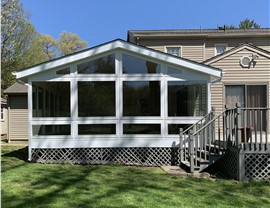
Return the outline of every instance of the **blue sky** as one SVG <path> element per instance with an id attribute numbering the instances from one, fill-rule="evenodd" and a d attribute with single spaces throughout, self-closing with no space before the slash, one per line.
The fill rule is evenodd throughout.
<path id="1" fill-rule="evenodd" d="M 65 31 L 78 34 L 81 39 L 86 41 L 90 47 L 119 38 L 127 40 L 127 30 L 141 30 L 148 29 L 152 30 L 159 29 L 200 29 L 198 28 L 207 29 L 216 28 L 225 24 L 229 25 L 233 24 L 237 26 L 240 21 L 246 18 L 253 19 L 264 28 L 270 28 L 270 9 L 269 0 L 138 0 L 134 1 L 120 0 L 20 0 L 23 4 L 25 10 L 31 13 L 30 21 L 35 26 L 37 31 L 44 34 L 48 34 L 57 39 L 62 31 Z"/>

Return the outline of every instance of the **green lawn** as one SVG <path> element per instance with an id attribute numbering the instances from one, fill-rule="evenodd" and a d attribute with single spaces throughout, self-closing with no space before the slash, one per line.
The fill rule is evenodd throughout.
<path id="1" fill-rule="evenodd" d="M 200 179 L 189 177 L 177 177 L 168 175 L 158 168 L 151 168 L 133 167 L 114 165 L 105 165 L 87 166 L 55 164 L 44 164 L 30 163 L 26 161 L 27 155 L 27 148 L 8 146 L 2 146 L 2 193 L 1 197 L 2 207 L 16 207 L 20 208 L 29 207 L 62 207 L 66 208 L 87 207 L 111 208 L 116 207 L 132 208 L 151 207 L 155 208 L 162 207 L 197 207 L 195 208 L 204 207 L 231 207 L 270 207 L 270 183 L 264 182 L 259 182 L 241 183 L 233 180 L 217 179 L 219 180 Z"/>

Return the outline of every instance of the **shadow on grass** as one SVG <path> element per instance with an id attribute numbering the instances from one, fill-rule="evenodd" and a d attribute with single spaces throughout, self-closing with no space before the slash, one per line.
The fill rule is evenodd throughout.
<path id="1" fill-rule="evenodd" d="M 24 148 L 19 149 L 12 151 L 11 151 L 7 153 L 2 154 L 2 157 L 14 157 L 20 160 L 22 160 L 26 162 L 28 161 L 28 147 L 24 147 Z"/>
<path id="2" fill-rule="evenodd" d="M 171 177 L 165 174 L 139 168 L 117 165 L 94 165 L 90 166 L 61 164 L 50 164 L 28 163 L 22 161 L 27 161 L 27 148 L 22 148 L 2 155 L 8 157 L 12 167 L 15 167 L 16 163 L 12 164 L 12 158 L 17 158 L 21 160 L 22 165 L 19 169 L 15 168 L 9 170 L 2 176 L 3 180 L 2 193 L 2 202 L 8 207 L 94 207 L 103 208 L 124 207 L 128 208 L 151 207 L 194 207 L 199 203 L 204 207 L 217 207 L 223 204 L 223 207 L 254 207 L 254 203 L 257 203 L 258 207 L 262 207 L 268 202 L 266 196 L 264 199 L 256 200 L 262 195 L 269 195 L 267 184 L 255 183 L 251 186 L 241 183 L 229 180 L 213 181 L 203 179 Z M 11 185 L 14 190 L 10 190 Z M 243 195 L 238 195 L 243 191 Z"/>

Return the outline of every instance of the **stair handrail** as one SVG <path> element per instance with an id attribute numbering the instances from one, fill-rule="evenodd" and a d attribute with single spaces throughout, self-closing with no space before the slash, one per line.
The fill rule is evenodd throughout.
<path id="1" fill-rule="evenodd" d="M 180 128 L 179 131 L 179 138 L 180 156 L 180 161 L 182 161 L 186 160 L 186 143 L 189 142 L 189 139 L 184 142 L 184 137 L 185 139 L 188 133 L 192 130 L 194 130 L 194 127 L 197 125 L 202 125 L 206 122 L 205 121 L 210 119 L 215 113 L 215 109 L 216 108 L 212 107 L 211 111 L 206 115 L 198 121 L 183 131 L 183 128 Z"/>
<path id="2" fill-rule="evenodd" d="M 215 110 L 214 106 L 211 111 L 206 115 L 198 121 L 186 129 L 182 131 L 183 134 L 187 134 L 185 133 L 189 132 L 189 130 L 193 128 L 200 123 L 201 124 L 205 123 L 203 121 L 208 117 L 212 115 Z"/>

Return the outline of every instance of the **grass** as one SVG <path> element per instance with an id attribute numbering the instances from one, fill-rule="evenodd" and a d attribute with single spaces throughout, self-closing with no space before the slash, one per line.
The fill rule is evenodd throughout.
<path id="1" fill-rule="evenodd" d="M 149 208 L 170 207 L 183 207 L 187 208 L 192 207 L 253 207 L 269 207 L 270 203 L 270 182 L 255 182 L 243 183 L 232 180 L 218 179 L 219 180 L 202 179 L 187 177 L 177 177 L 168 175 L 158 168 L 152 168 L 134 167 L 115 165 L 103 165 L 87 166 L 55 164 L 46 164 L 30 163 L 26 161 L 27 155 L 27 148 L 12 146 L 2 146 L 2 193 L 1 197 L 2 207 L 63 207 L 85 207 L 114 208 L 119 207 L 130 208 L 145 207 Z"/>

